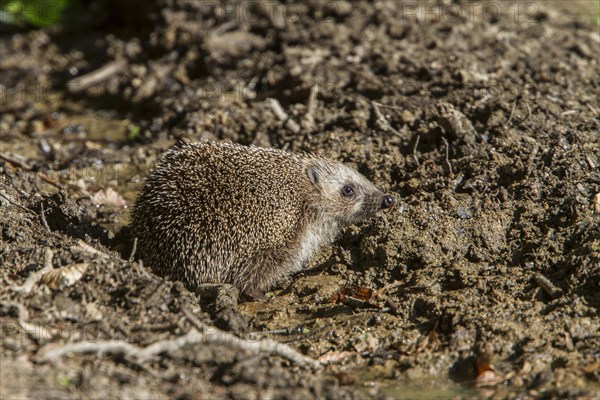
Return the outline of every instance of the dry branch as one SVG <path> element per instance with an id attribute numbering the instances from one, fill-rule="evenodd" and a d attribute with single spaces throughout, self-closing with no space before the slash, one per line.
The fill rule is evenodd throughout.
<path id="1" fill-rule="evenodd" d="M 258 342 L 244 340 L 232 334 L 207 325 L 202 322 L 197 318 L 186 308 L 182 308 L 183 313 L 192 324 L 198 329 L 204 332 L 211 330 L 215 332 L 220 339 L 219 342 L 229 343 L 234 347 L 254 354 L 265 353 L 269 353 L 278 355 L 296 363 L 301 366 L 309 366 L 313 368 L 319 368 L 320 364 L 315 360 L 309 357 L 305 356 L 288 346 L 279 342 L 268 340 L 262 340 Z"/>
<path id="2" fill-rule="evenodd" d="M 78 240 L 76 246 L 72 246 L 72 250 L 74 249 L 88 253 L 92 255 L 96 255 L 101 257 L 104 258 L 110 258 L 110 255 L 102 251 L 101 251 L 86 243 L 82 240 Z"/>
<path id="3" fill-rule="evenodd" d="M 268 98 L 267 103 L 275 115 L 280 121 L 284 122 L 286 127 L 291 131 L 296 134 L 300 132 L 301 130 L 300 126 L 292 119 L 288 115 L 283 108 L 277 99 L 272 98 Z"/>
<path id="4" fill-rule="evenodd" d="M 535 279 L 536 283 L 551 297 L 555 299 L 559 297 L 563 294 L 562 290 L 556 286 L 547 278 L 540 274 L 536 274 Z"/>
<path id="5" fill-rule="evenodd" d="M 420 135 L 417 135 L 415 143 L 413 149 L 413 157 L 418 167 L 420 167 L 421 166 L 417 155 L 417 149 L 420 139 Z"/>
<path id="6" fill-rule="evenodd" d="M 135 236 L 132 249 L 128 260 L 130 263 L 134 261 L 134 258 L 136 253 L 138 241 L 138 238 L 136 237 Z"/>
<path id="7" fill-rule="evenodd" d="M 25 162 L 23 157 L 19 155 L 11 156 L 7 154 L 1 153 L 0 154 L 0 159 L 1 159 L 11 164 L 27 171 L 31 171 L 31 166 L 29 165 Z"/>
<path id="8" fill-rule="evenodd" d="M 83 91 L 92 86 L 100 83 L 119 73 L 125 69 L 128 64 L 126 60 L 121 59 L 109 63 L 89 73 L 71 80 L 67 83 L 67 87 L 70 92 L 75 93 Z"/>
<path id="9" fill-rule="evenodd" d="M 40 216 L 42 224 L 46 231 L 51 234 L 52 232 L 49 226 L 45 216 L 45 212 L 44 207 L 42 202 L 41 207 L 41 212 Z"/>
<path id="10" fill-rule="evenodd" d="M 385 116 L 381 111 L 379 107 L 384 105 L 377 102 L 373 101 L 371 102 L 375 115 L 375 121 L 379 128 L 387 132 L 390 132 L 402 138 L 402 133 L 393 127 L 391 125 Z"/>
<path id="11" fill-rule="evenodd" d="M 441 138 L 444 143 L 445 147 L 445 161 L 448 171 L 451 176 L 453 176 L 453 172 L 451 164 L 449 160 L 449 144 L 446 138 L 444 137 Z"/>
<path id="12" fill-rule="evenodd" d="M 31 273 L 23 284 L 24 285 L 14 287 L 13 290 L 17 293 L 21 295 L 25 295 L 29 293 L 32 289 L 40 280 L 44 274 L 53 269 L 52 264 L 53 252 L 50 248 L 46 248 L 44 256 L 44 264 L 43 268 L 38 271 Z"/>
<path id="13" fill-rule="evenodd" d="M 317 99 L 319 88 L 318 84 L 314 84 L 311 88 L 307 106 L 307 112 L 304 118 L 304 123 L 308 130 L 310 131 L 314 130 L 315 126 L 314 114 L 316 111 L 317 103 Z"/>
<path id="14" fill-rule="evenodd" d="M 109 354 L 129 357 L 140 363 L 148 362 L 161 354 L 166 354 L 170 355 L 188 345 L 203 344 L 222 344 L 254 354 L 266 353 L 279 355 L 301 366 L 309 366 L 315 368 L 320 368 L 320 363 L 299 353 L 287 346 L 280 343 L 265 340 L 257 342 L 246 341 L 234 335 L 203 324 L 198 321 L 200 327 L 211 331 L 202 333 L 194 328 L 184 335 L 174 339 L 160 340 L 143 348 L 124 342 L 117 341 L 83 342 L 70 343 L 57 348 L 53 345 L 44 346 L 34 357 L 35 362 L 53 362 L 68 354 L 75 353 L 94 353 L 98 355 Z"/>

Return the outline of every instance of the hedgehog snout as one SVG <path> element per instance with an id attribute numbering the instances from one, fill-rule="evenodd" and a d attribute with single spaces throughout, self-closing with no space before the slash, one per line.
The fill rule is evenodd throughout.
<path id="1" fill-rule="evenodd" d="M 361 211 L 358 216 L 358 220 L 363 220 L 374 217 L 378 211 L 392 208 L 395 204 L 395 200 L 393 196 L 388 194 L 383 193 L 380 191 L 376 191 L 376 192 L 365 198 L 361 205 Z"/>

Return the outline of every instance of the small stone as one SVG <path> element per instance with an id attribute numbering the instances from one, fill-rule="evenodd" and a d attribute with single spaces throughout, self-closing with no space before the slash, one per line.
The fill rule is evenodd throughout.
<path id="1" fill-rule="evenodd" d="M 415 117 L 413 113 L 408 110 L 403 110 L 401 114 L 401 118 L 403 122 L 407 124 L 411 124 L 415 119 Z"/>
<path id="2" fill-rule="evenodd" d="M 39 133 L 44 131 L 45 129 L 44 123 L 42 121 L 38 120 L 32 120 L 30 124 L 30 133 Z"/>

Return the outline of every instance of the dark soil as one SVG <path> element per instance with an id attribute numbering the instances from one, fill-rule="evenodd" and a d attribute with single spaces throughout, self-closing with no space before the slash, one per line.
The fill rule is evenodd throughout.
<path id="1" fill-rule="evenodd" d="M 316 2 L 291 3 L 161 0 L 151 7 L 140 1 L 85 1 L 73 25 L 5 33 L 0 39 L 0 258 L 1 398 L 236 398 L 495 397 L 597 398 L 600 388 L 600 91 L 598 2 Z M 223 317 L 208 300 L 198 299 L 180 284 L 154 277 L 137 261 L 129 262 L 132 244 L 127 235 L 128 212 L 141 181 L 158 156 L 178 138 L 222 140 L 320 153 L 357 168 L 378 186 L 399 196 L 399 206 L 363 225 L 348 228 L 332 246 L 325 247 L 304 272 L 292 277 L 263 301 L 240 303 L 238 316 Z M 249 338 L 263 337 L 284 343 L 324 364 L 318 372 L 273 355 L 257 356 L 223 345 L 191 345 L 146 362 L 108 354 L 69 354 L 51 363 L 40 361 L 39 355 L 69 342 L 114 340 L 144 347 L 162 339 L 181 337 L 193 327 L 183 311 L 185 307 L 206 323 L 216 323 Z M 42 279 L 27 295 L 17 289 L 43 266 L 48 248 L 61 279 Z M 276 99 L 301 130 L 273 114 L 270 98 Z"/>

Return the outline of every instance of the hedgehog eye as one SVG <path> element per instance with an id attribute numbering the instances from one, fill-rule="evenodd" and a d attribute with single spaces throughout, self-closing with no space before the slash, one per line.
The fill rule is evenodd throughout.
<path id="1" fill-rule="evenodd" d="M 345 185 L 342 189 L 342 195 L 346 197 L 351 197 L 353 196 L 355 192 L 353 187 L 349 185 Z"/>

